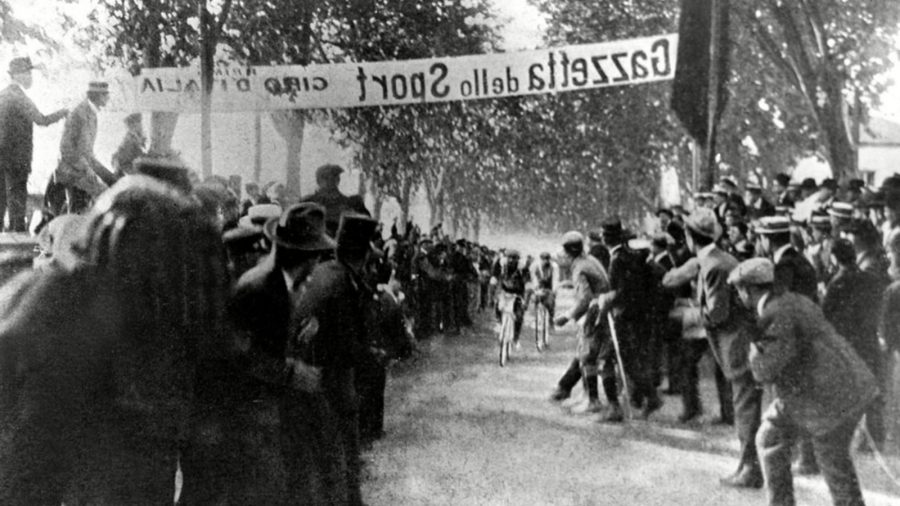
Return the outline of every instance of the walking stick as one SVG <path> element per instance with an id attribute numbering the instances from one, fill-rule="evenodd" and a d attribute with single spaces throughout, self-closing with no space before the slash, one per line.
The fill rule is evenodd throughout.
<path id="1" fill-rule="evenodd" d="M 607 313 L 607 318 L 615 351 L 618 364 L 618 368 L 621 376 L 623 387 L 623 393 L 624 403 L 626 407 L 626 415 L 628 419 L 632 419 L 630 397 L 627 379 L 624 364 L 622 358 L 618 339 L 613 318 L 611 313 Z"/>

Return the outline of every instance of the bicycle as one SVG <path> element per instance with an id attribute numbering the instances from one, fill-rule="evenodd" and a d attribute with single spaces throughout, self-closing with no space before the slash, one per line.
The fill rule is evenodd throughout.
<path id="1" fill-rule="evenodd" d="M 499 364 L 502 368 L 508 361 L 515 332 L 515 309 L 516 305 L 521 298 L 517 295 L 498 290 L 497 294 L 498 302 L 498 308 L 501 313 L 501 322 L 498 334 L 499 352 Z"/>
<path id="2" fill-rule="evenodd" d="M 544 299 L 547 295 L 547 290 L 539 290 L 535 292 L 534 300 L 535 302 L 534 316 L 535 314 L 535 323 L 534 327 L 535 333 L 535 343 L 537 351 L 541 352 L 549 346 L 549 320 L 550 316 L 547 308 L 544 303 Z"/>

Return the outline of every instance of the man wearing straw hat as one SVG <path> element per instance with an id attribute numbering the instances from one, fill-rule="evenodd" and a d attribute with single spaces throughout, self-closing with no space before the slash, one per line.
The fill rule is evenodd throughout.
<path id="1" fill-rule="evenodd" d="M 49 115 L 42 114 L 25 92 L 31 87 L 33 80 L 32 72 L 33 66 L 29 57 L 19 57 L 11 60 L 9 64 L 9 73 L 12 83 L 0 93 L 0 227 L 8 206 L 9 214 L 9 229 L 13 231 L 24 232 L 26 228 L 27 179 L 30 173 L 33 153 L 33 125 L 47 126 L 60 120 L 68 114 L 68 109 L 61 109 Z"/>
<path id="2" fill-rule="evenodd" d="M 54 175 L 56 182 L 65 186 L 69 213 L 81 213 L 89 207 L 91 200 L 115 182 L 116 178 L 94 155 L 94 144 L 97 133 L 97 118 L 99 109 L 105 106 L 109 98 L 109 83 L 93 81 L 89 85 L 86 99 L 77 106 L 67 118 L 60 145 L 60 160 Z"/>

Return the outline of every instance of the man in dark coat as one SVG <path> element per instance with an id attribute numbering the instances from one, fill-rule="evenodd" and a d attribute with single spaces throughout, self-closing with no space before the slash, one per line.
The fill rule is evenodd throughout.
<path id="1" fill-rule="evenodd" d="M 762 218 L 756 230 L 760 237 L 762 249 L 775 265 L 775 283 L 785 290 L 795 292 L 810 298 L 813 302 L 818 302 L 817 278 L 815 269 L 806 257 L 794 248 L 791 242 L 790 220 L 786 217 L 778 216 Z"/>
<path id="2" fill-rule="evenodd" d="M 28 57 L 11 59 L 9 66 L 9 72 L 12 82 L 7 88 L 0 92 L 0 227 L 8 207 L 9 213 L 9 230 L 20 232 L 27 231 L 26 220 L 27 181 L 30 174 L 33 152 L 33 125 L 47 126 L 61 120 L 68 114 L 68 110 L 62 109 L 48 115 L 42 114 L 25 92 L 32 84 L 32 62 Z"/>
<path id="3" fill-rule="evenodd" d="M 770 505 L 786 505 L 795 503 L 791 470 L 791 448 L 800 437 L 806 437 L 811 441 L 834 503 L 842 505 L 863 505 L 864 501 L 850 451 L 852 438 L 864 411 L 878 394 L 875 377 L 847 341 L 841 337 L 827 321 L 821 309 L 811 300 L 794 292 L 785 291 L 777 284 L 772 262 L 762 257 L 742 262 L 729 276 L 729 283 L 737 287 L 742 305 L 757 312 L 759 333 L 751 344 L 749 359 L 754 378 L 771 388 L 773 401 L 765 413 L 755 441 L 761 455 Z"/>
<path id="4" fill-rule="evenodd" d="M 656 389 L 653 365 L 657 347 L 652 329 L 652 303 L 648 303 L 647 296 L 656 288 L 652 271 L 645 258 L 627 246 L 628 235 L 618 218 L 613 218 L 602 224 L 602 236 L 604 244 L 610 251 L 609 283 L 610 290 L 599 297 L 600 314 L 608 312 L 612 315 L 624 364 L 620 364 L 632 383 L 631 401 L 634 406 L 643 409 L 641 416 L 645 419 L 663 405 Z M 604 378 L 610 376 L 604 373 Z"/>
<path id="5" fill-rule="evenodd" d="M 268 475 L 270 480 L 263 488 L 260 483 L 229 483 L 225 485 L 239 489 L 230 494 L 236 502 L 277 503 L 286 497 L 289 504 L 321 504 L 346 500 L 347 492 L 342 474 L 344 470 L 339 439 L 333 429 L 334 415 L 328 407 L 318 379 L 320 373 L 291 349 L 297 329 L 291 323 L 292 308 L 299 300 L 305 283 L 321 256 L 333 249 L 334 243 L 324 232 L 324 208 L 312 203 L 296 204 L 283 212 L 280 218 L 266 223 L 264 233 L 273 244 L 272 251 L 260 264 L 246 272 L 237 282 L 229 307 L 230 319 L 237 332 L 241 356 L 237 366 L 245 376 L 244 392 L 234 392 L 243 398 L 237 402 L 239 423 L 235 423 L 233 439 L 238 439 L 238 451 L 247 457 L 245 464 Z M 252 445 L 260 440 L 278 441 L 276 448 L 257 448 Z M 282 456 L 283 468 L 276 462 L 266 462 L 266 456 Z"/>
<path id="6" fill-rule="evenodd" d="M 748 197 L 747 208 L 747 216 L 748 220 L 755 220 L 767 216 L 771 216 L 775 214 L 775 206 L 764 197 L 762 187 L 758 184 L 747 184 L 746 188 Z"/>
<path id="7" fill-rule="evenodd" d="M 347 478 L 349 490 L 348 504 L 361 504 L 360 478 L 361 466 L 359 447 L 359 401 L 354 381 L 355 369 L 370 359 L 373 352 L 369 347 L 365 318 L 365 306 L 373 298 L 373 292 L 365 282 L 363 274 L 371 249 L 371 240 L 378 222 L 360 214 L 345 213 L 341 218 L 337 233 L 336 259 L 317 265 L 305 290 L 300 297 L 294 319 L 294 326 L 302 337 L 298 345 L 304 361 L 320 369 L 322 388 L 328 403 L 337 415 L 337 427 L 342 437 L 347 464 Z"/>
<path id="8" fill-rule="evenodd" d="M 56 182 L 65 186 L 69 213 L 82 213 L 89 207 L 91 200 L 115 182 L 116 178 L 94 155 L 94 145 L 97 133 L 98 110 L 105 106 L 109 98 L 108 82 L 90 82 L 86 99 L 77 106 L 67 117 L 60 144 L 60 160 L 54 176 Z"/>
<path id="9" fill-rule="evenodd" d="M 334 237 L 337 231 L 341 214 L 345 212 L 354 212 L 369 215 L 362 198 L 358 195 L 352 196 L 345 195 L 339 190 L 340 176 L 344 171 L 340 166 L 333 164 L 328 164 L 318 167 L 315 173 L 318 188 L 315 192 L 300 199 L 301 202 L 314 202 L 324 207 L 326 214 L 326 230 L 330 236 Z"/>
<path id="10" fill-rule="evenodd" d="M 861 270 L 856 263 L 856 253 L 851 243 L 845 239 L 838 239 L 833 244 L 831 252 L 838 266 L 838 271 L 828 285 L 822 304 L 822 312 L 838 333 L 847 340 L 878 379 L 883 375 L 883 358 L 878 339 L 878 327 L 881 315 L 881 301 L 884 285 L 883 281 L 873 273 Z M 866 412 L 866 425 L 876 445 L 881 448 L 885 439 L 884 416 L 884 399 L 877 399 Z"/>

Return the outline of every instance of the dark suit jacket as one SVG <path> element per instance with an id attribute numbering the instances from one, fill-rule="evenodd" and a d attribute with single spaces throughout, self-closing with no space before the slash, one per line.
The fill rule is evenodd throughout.
<path id="1" fill-rule="evenodd" d="M 773 385 L 775 400 L 766 417 L 771 416 L 773 409 L 777 418 L 786 418 L 815 436 L 821 436 L 850 421 L 858 418 L 878 393 L 875 377 L 858 355 L 827 321 L 821 309 L 809 299 L 795 293 L 787 292 L 782 294 L 772 293 L 767 300 L 758 319 L 761 337 L 754 341 L 749 358 L 754 376 L 760 383 Z"/>
<path id="2" fill-rule="evenodd" d="M 322 384 L 329 403 L 339 413 L 344 414 L 358 410 L 358 402 L 353 381 L 353 369 L 369 361 L 371 356 L 365 322 L 366 307 L 363 302 L 372 300 L 373 293 L 346 264 L 336 259 L 318 265 L 310 276 L 305 289 L 299 298 L 293 324 L 307 339 L 299 345 L 302 358 L 308 363 L 322 368 Z"/>
<path id="3" fill-rule="evenodd" d="M 881 312 L 881 299 L 884 285 L 874 274 L 854 268 L 850 269 L 841 269 L 830 282 L 822 302 L 822 312 L 838 333 L 847 340 L 866 363 L 875 371 L 874 365 L 878 362 L 880 353 L 877 333 Z"/>
<path id="4" fill-rule="evenodd" d="M 286 384 L 287 372 L 285 365 L 285 355 L 288 339 L 292 305 L 282 272 L 275 265 L 273 253 L 257 265 L 243 274 L 238 281 L 228 306 L 228 313 L 233 326 L 243 338 L 249 340 L 249 349 L 241 361 L 241 369 L 245 370 L 255 382 L 256 394 L 260 393 L 259 388 L 277 391 Z"/>
<path id="5" fill-rule="evenodd" d="M 32 101 L 17 84 L 12 84 L 0 92 L 0 167 L 20 173 L 30 173 L 33 151 L 33 124 L 46 126 L 56 122 L 64 116 L 63 111 L 58 111 L 50 115 L 44 115 L 40 112 Z"/>
<path id="6" fill-rule="evenodd" d="M 313 202 L 323 206 L 325 210 L 326 230 L 330 236 L 335 237 L 338 228 L 341 214 L 348 211 L 357 212 L 362 214 L 369 215 L 369 211 L 365 207 L 363 200 L 359 195 L 353 196 L 347 196 L 338 191 L 329 191 L 319 190 L 314 193 L 301 198 L 300 202 Z"/>
<path id="7" fill-rule="evenodd" d="M 775 285 L 782 290 L 791 291 L 804 295 L 814 302 L 818 302 L 817 278 L 815 269 L 806 257 L 791 246 L 784 252 L 775 266 Z"/>
<path id="8" fill-rule="evenodd" d="M 650 296 L 655 288 L 655 282 L 652 271 L 641 252 L 630 249 L 624 244 L 611 253 L 609 272 L 610 289 L 616 293 L 615 299 L 612 305 L 613 315 L 618 319 L 629 321 L 648 321 L 653 312 L 653 302 Z"/>

